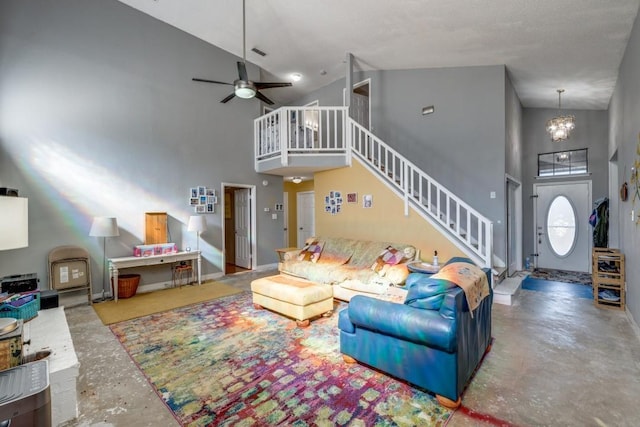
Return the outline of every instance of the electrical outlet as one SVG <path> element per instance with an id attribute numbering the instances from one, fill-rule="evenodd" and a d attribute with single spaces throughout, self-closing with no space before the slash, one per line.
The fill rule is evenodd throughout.
<path id="1" fill-rule="evenodd" d="M 495 191 L 491 191 L 490 193 L 490 197 L 491 199 L 495 199 L 496 197 L 496 193 Z"/>

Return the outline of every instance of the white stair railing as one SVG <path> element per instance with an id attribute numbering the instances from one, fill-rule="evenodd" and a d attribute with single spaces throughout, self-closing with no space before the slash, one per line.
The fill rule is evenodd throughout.
<path id="1" fill-rule="evenodd" d="M 350 143 L 352 154 L 361 160 L 369 168 L 390 185 L 405 201 L 405 214 L 408 214 L 409 205 L 428 216 L 465 247 L 474 259 L 490 269 L 492 265 L 493 237 L 493 223 L 447 189 L 366 129 L 349 118 L 348 124 Z"/>

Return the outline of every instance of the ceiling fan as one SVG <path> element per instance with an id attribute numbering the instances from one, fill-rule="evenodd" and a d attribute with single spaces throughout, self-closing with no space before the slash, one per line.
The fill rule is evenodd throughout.
<path id="1" fill-rule="evenodd" d="M 193 81 L 218 84 L 229 85 L 234 86 L 234 92 L 221 100 L 221 103 L 226 103 L 235 97 L 247 99 L 255 97 L 268 104 L 273 106 L 274 102 L 260 92 L 261 89 L 265 89 L 281 87 L 288 87 L 293 85 L 289 82 L 254 82 L 249 80 L 246 68 L 246 40 L 245 0 L 243 0 L 243 60 L 237 62 L 237 65 L 239 78 L 232 83 L 218 81 L 198 78 L 192 78 Z"/>

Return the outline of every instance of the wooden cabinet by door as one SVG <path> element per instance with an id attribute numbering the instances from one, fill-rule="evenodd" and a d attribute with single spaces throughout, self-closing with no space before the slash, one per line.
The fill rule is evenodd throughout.
<path id="1" fill-rule="evenodd" d="M 149 244 L 168 243 L 167 236 L 167 212 L 147 212 L 145 215 L 145 244 Z"/>

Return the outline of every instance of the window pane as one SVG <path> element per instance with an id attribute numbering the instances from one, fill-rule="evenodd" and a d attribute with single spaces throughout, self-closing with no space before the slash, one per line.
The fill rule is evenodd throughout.
<path id="1" fill-rule="evenodd" d="M 560 176 L 584 174 L 588 173 L 588 154 L 587 149 L 582 149 L 578 150 L 561 151 L 550 153 L 538 154 L 538 176 L 542 177 L 547 176 Z"/>
<path id="2" fill-rule="evenodd" d="M 576 238 L 576 219 L 575 212 L 569 200 L 564 196 L 557 196 L 550 205 L 547 215 L 547 234 L 552 250 L 559 256 L 564 256 L 570 253 L 574 246 Z"/>

